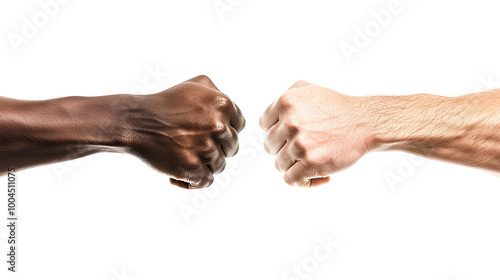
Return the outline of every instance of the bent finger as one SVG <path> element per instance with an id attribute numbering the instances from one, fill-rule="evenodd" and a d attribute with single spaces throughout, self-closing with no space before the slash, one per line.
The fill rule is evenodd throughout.
<path id="1" fill-rule="evenodd" d="M 238 133 L 242 131 L 245 126 L 246 122 L 246 121 L 239 107 L 233 102 L 235 110 L 234 114 L 233 115 L 230 120 L 230 124 Z"/>
<path id="2" fill-rule="evenodd" d="M 286 143 L 283 148 L 279 151 L 276 158 L 275 165 L 278 171 L 282 172 L 286 172 L 296 161 L 296 156 L 292 153 L 291 148 L 292 147 L 290 143 Z"/>
<path id="3" fill-rule="evenodd" d="M 279 121 L 279 111 L 278 107 L 277 102 L 273 102 L 272 104 L 267 107 L 265 111 L 261 117 L 259 121 L 259 123 L 262 129 L 267 132 L 269 129 Z"/>
<path id="4" fill-rule="evenodd" d="M 209 168 L 212 172 L 214 174 L 218 174 L 222 172 L 225 168 L 226 165 L 225 156 L 223 152 L 221 147 L 219 146 L 216 153 L 208 159 L 208 163 L 207 164 Z"/>
<path id="5" fill-rule="evenodd" d="M 308 187 L 310 186 L 310 179 L 314 178 L 315 174 L 314 170 L 308 167 L 303 164 L 303 161 L 298 161 L 286 171 L 284 177 L 285 182 L 291 186 Z"/>
<path id="6" fill-rule="evenodd" d="M 275 155 L 283 148 L 287 141 L 287 136 L 283 129 L 281 127 L 279 123 L 269 129 L 265 140 L 264 143 L 265 150 L 269 153 Z"/>
<path id="7" fill-rule="evenodd" d="M 235 129 L 231 126 L 227 126 L 225 130 L 221 133 L 214 134 L 214 138 L 215 142 L 219 144 L 225 157 L 230 157 L 234 156 L 238 152 L 239 146 L 238 138 L 238 134 Z"/>

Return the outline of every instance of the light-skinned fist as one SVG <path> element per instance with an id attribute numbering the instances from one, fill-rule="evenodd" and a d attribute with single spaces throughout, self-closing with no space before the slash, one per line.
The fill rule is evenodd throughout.
<path id="1" fill-rule="evenodd" d="M 263 146 L 267 152 L 276 156 L 275 164 L 277 169 L 284 174 L 284 181 L 290 185 L 307 187 L 320 185 L 329 182 L 329 175 L 352 165 L 373 147 L 372 135 L 370 125 L 371 119 L 367 116 L 363 97 L 346 96 L 330 89 L 314 85 L 304 81 L 298 81 L 276 101 L 267 108 L 260 120 L 260 126 L 268 133 Z"/>

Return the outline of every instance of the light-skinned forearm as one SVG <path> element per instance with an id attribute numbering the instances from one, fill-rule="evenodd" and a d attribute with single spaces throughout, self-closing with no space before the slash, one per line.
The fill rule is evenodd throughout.
<path id="1" fill-rule="evenodd" d="M 368 97 L 365 105 L 368 109 L 369 115 L 373 120 L 373 126 L 374 132 L 373 143 L 376 149 L 385 150 L 400 150 L 428 157 L 485 169 L 500 172 L 500 90 L 492 90 L 458 97 L 447 97 L 423 94 L 393 97 L 388 96 L 378 97 Z"/>
<path id="2" fill-rule="evenodd" d="M 399 150 L 427 157 L 499 172 L 500 168 L 500 90 L 495 90 L 456 97 L 448 97 L 425 94 L 398 96 L 384 96 L 362 97 L 345 95 L 327 88 L 314 85 L 304 81 L 298 81 L 275 102 L 268 107 L 260 119 L 260 125 L 268 133 L 264 144 L 265 150 L 277 157 L 275 163 L 278 170 L 284 173 L 284 179 L 287 184 L 298 186 L 315 186 L 328 182 L 328 176 L 351 166 L 367 153 L 374 150 Z"/>

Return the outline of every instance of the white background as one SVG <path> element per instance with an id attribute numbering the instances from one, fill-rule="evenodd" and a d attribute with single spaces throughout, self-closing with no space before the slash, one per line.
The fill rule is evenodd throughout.
<path id="1" fill-rule="evenodd" d="M 378 31 L 372 14 L 387 9 L 390 0 L 340 1 L 226 1 L 233 8 L 220 15 L 213 5 L 215 1 L 88 1 L 74 0 L 58 5 L 58 10 L 19 46 L 11 44 L 12 33 L 21 36 L 25 17 L 31 22 L 44 11 L 38 1 L 3 1 L 0 6 L 0 95 L 22 99 L 45 99 L 73 95 L 93 96 L 137 92 L 155 93 L 199 74 L 206 74 L 240 106 L 247 120 L 247 128 L 240 134 L 241 152 L 229 161 L 231 168 L 217 178 L 212 188 L 201 191 L 188 191 L 169 185 L 167 178 L 132 156 L 117 154 L 101 154 L 70 162 L 35 168 L 18 173 L 19 225 L 18 274 L 7 272 L 7 263 L 0 265 L 0 279 L 296 279 L 461 279 L 500 279 L 500 178 L 487 172 L 430 160 L 423 160 L 401 153 L 370 153 L 350 169 L 334 175 L 328 185 L 312 189 L 293 188 L 286 185 L 274 167 L 273 158 L 262 150 L 258 119 L 265 108 L 299 78 L 352 95 L 431 93 L 452 96 L 500 86 L 500 53 L 498 1 L 462 1 L 400 0 L 397 12 Z M 342 42 L 355 46 L 356 28 L 363 29 L 372 27 L 370 41 L 348 60 L 341 50 Z M 325 261 L 312 260 L 319 240 L 329 238 L 339 245 Z M 155 67 L 169 73 L 168 77 L 162 74 L 146 90 L 141 85 Z M 6 177 L 2 177 L 0 199 L 1 216 L 6 217 Z M 2 219 L 0 234 L 0 252 L 5 260 L 7 230 Z M 292 267 L 305 265 L 309 272 L 301 277 L 288 274 Z M 190 215 L 180 209 L 190 209 Z"/>

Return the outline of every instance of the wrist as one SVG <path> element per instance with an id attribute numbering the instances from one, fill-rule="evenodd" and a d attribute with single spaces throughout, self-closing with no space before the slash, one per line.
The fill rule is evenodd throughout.
<path id="1" fill-rule="evenodd" d="M 131 95 L 124 95 L 116 95 L 92 97 L 70 97 L 57 99 L 53 107 L 61 112 L 60 116 L 67 115 L 60 122 L 64 124 L 60 127 L 63 130 L 52 134 L 55 136 L 61 137 L 60 141 L 76 147 L 94 152 L 111 151 L 119 152 L 127 148 L 130 144 L 130 136 L 128 125 L 123 117 L 131 105 Z"/>
<path id="2" fill-rule="evenodd" d="M 125 151 L 131 146 L 132 140 L 132 129 L 131 124 L 126 117 L 128 115 L 136 109 L 137 97 L 133 95 L 125 94 L 118 95 L 104 96 L 97 97 L 88 104 L 87 105 L 91 111 L 95 113 L 95 125 L 91 128 L 93 133 L 92 137 L 94 138 L 92 142 L 94 146 L 98 146 L 106 150 L 117 151 Z"/>
<path id="3" fill-rule="evenodd" d="M 371 96 L 369 97 L 363 97 L 363 103 L 366 109 L 365 112 L 365 116 L 368 120 L 369 126 L 368 132 L 370 147 L 374 150 L 388 149 L 390 146 L 403 140 L 401 136 L 394 132 L 395 124 L 388 123 L 395 120 L 391 116 L 394 112 L 394 101 L 389 98 L 382 96 Z"/>
<path id="4" fill-rule="evenodd" d="M 365 101 L 367 108 L 367 114 L 372 121 L 371 128 L 372 142 L 375 150 L 401 150 L 411 152 L 419 152 L 428 151 L 443 144 L 445 142 L 460 136 L 460 129 L 456 127 L 456 121 L 450 120 L 450 114 L 443 114 L 443 111 L 448 111 L 452 108 L 456 108 L 457 105 L 454 98 L 425 94 L 414 94 L 416 95 L 398 96 L 381 96 L 367 97 Z M 448 131 L 455 131 L 457 134 L 449 134 Z"/>
<path id="5" fill-rule="evenodd" d="M 353 97 L 358 99 L 359 109 L 360 114 L 358 115 L 359 120 L 357 126 L 362 128 L 362 135 L 368 151 L 374 150 L 378 150 L 392 143 L 396 142 L 396 137 L 393 136 L 383 124 L 386 122 L 387 116 L 381 115 L 381 108 L 385 108 L 384 101 L 378 96 L 371 96 L 367 97 Z"/>

